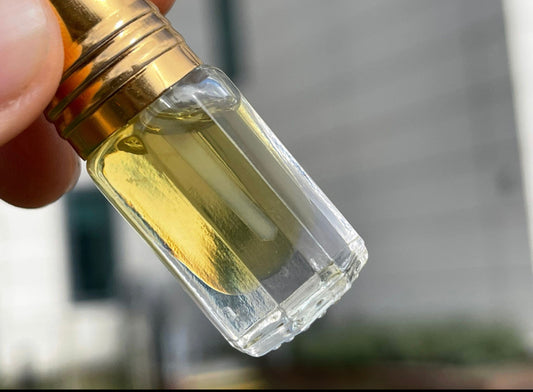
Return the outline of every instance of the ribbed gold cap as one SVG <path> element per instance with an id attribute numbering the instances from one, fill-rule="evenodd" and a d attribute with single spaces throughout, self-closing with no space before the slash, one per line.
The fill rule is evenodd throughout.
<path id="1" fill-rule="evenodd" d="M 167 89 L 183 77 L 201 62 L 186 44 L 181 35 L 174 30 L 153 4 L 144 0 L 50 0 L 56 12 L 61 26 L 65 55 L 63 75 L 60 85 L 46 112 L 48 119 L 54 123 L 61 136 L 69 141 L 82 158 L 86 159 L 95 148 L 112 133 L 123 126 L 140 111 L 151 103 Z"/>

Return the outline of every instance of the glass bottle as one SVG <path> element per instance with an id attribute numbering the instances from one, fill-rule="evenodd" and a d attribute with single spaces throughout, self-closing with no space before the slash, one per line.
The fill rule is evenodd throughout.
<path id="1" fill-rule="evenodd" d="M 306 329 L 348 290 L 367 259 L 366 249 L 361 238 L 293 158 L 223 72 L 213 67 L 203 65 L 154 7 L 143 0 L 51 0 L 62 26 L 65 51 L 64 78 L 47 114 L 61 133 L 87 162 L 87 170 L 103 194 L 152 247 L 166 266 L 179 280 L 207 316 L 234 347 L 253 356 L 264 355 Z"/>

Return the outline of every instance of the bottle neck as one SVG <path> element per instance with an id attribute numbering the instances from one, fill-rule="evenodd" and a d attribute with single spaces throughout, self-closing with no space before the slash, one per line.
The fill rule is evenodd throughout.
<path id="1" fill-rule="evenodd" d="M 51 0 L 61 27 L 65 54 L 65 61 L 61 83 L 46 112 L 48 119 L 54 123 L 61 136 L 68 140 L 82 158 L 86 159 L 97 146 L 116 130 L 120 128 L 174 84 L 201 63 L 182 38 L 152 4 L 144 0 Z"/>

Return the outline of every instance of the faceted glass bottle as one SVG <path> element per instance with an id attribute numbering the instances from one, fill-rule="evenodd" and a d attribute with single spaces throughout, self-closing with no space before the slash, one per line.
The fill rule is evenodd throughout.
<path id="1" fill-rule="evenodd" d="M 253 356 L 263 355 L 304 330 L 347 291 L 368 258 L 363 241 L 281 144 L 222 71 L 204 65 L 152 3 L 144 0 L 50 0 L 61 27 L 65 61 L 61 83 L 45 114 L 59 132 L 87 162 L 88 171 L 106 197 L 153 248 L 167 267 L 182 283 L 199 306 L 234 347 Z"/>
<path id="2" fill-rule="evenodd" d="M 348 290 L 367 259 L 367 252 L 361 238 L 298 164 L 227 77 L 215 68 L 201 65 L 195 68 L 121 128 L 110 135 L 87 159 L 88 172 L 106 197 L 154 249 L 168 268 L 182 283 L 207 316 L 234 347 L 253 356 L 260 356 L 274 349 L 308 327 Z"/>

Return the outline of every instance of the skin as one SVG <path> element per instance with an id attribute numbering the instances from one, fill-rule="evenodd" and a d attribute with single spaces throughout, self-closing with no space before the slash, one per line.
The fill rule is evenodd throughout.
<path id="1" fill-rule="evenodd" d="M 70 145 L 59 137 L 53 125 L 46 121 L 42 113 L 58 87 L 63 65 L 63 51 L 59 27 L 46 0 L 41 0 L 47 9 L 45 15 L 48 31 L 46 45 L 47 49 L 37 67 L 30 83 L 26 83 L 15 95 L 8 96 L 0 91 L 0 199 L 18 207 L 33 208 L 44 206 L 55 201 L 75 185 L 80 173 L 80 160 Z M 152 0 L 163 13 L 167 12 L 175 0 Z M 5 49 L 1 56 L 11 56 L 15 50 L 25 50 L 26 45 Z M 0 25 L 5 17 L 9 19 L 9 15 L 0 15 Z"/>

